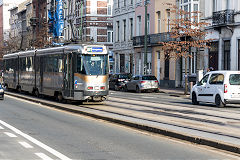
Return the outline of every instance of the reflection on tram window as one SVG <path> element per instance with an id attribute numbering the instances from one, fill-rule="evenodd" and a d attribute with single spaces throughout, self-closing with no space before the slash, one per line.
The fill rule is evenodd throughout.
<path id="1" fill-rule="evenodd" d="M 108 56 L 106 55 L 81 55 L 83 56 L 79 56 L 77 60 L 77 72 L 82 74 L 91 75 L 106 75 L 108 72 Z"/>

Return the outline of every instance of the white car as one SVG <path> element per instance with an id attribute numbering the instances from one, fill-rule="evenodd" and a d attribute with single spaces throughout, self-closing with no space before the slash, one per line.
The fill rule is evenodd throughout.
<path id="1" fill-rule="evenodd" d="M 217 107 L 223 107 L 227 104 L 231 104 L 235 103 L 240 104 L 240 71 L 212 71 L 207 73 L 206 74 L 202 79 L 193 86 L 191 93 L 192 104 L 196 105 L 200 102 L 206 102 L 215 103 Z"/>

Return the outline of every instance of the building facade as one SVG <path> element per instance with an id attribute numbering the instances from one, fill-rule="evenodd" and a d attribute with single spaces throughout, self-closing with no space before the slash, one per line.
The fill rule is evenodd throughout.
<path id="1" fill-rule="evenodd" d="M 4 49 L 7 44 L 5 43 L 10 37 L 9 38 L 10 30 L 10 23 L 9 25 L 10 14 L 9 9 L 13 8 L 15 6 L 24 1 L 25 0 L 17 0 L 19 1 L 13 0 L 0 0 L 0 71 L 2 67 L 2 59 L 3 53 L 4 55 L 6 51 Z"/>
<path id="2" fill-rule="evenodd" d="M 113 14 L 113 48 L 115 64 L 114 65 L 113 72 L 118 73 L 125 73 L 123 72 L 135 74 L 134 65 L 134 59 L 133 38 L 135 34 L 135 0 L 124 1 L 120 0 L 116 0 L 114 1 Z"/>
<path id="3" fill-rule="evenodd" d="M 147 53 L 145 53 L 144 45 L 145 31 L 145 6 L 144 1 L 137 1 L 135 7 L 136 5 L 135 12 L 135 29 L 136 33 L 133 39 L 134 52 L 135 68 L 135 74 L 151 74 L 156 76 L 161 86 L 174 87 L 177 85 L 175 84 L 176 78 L 176 60 L 167 56 L 162 49 L 161 42 L 167 42 L 173 40 L 170 35 L 171 28 L 170 21 L 175 16 L 171 13 L 168 5 L 164 4 L 165 1 L 159 0 L 150 0 L 147 6 L 147 15 L 146 19 L 147 23 Z M 169 3 L 175 4 L 176 0 L 170 0 Z"/>
<path id="4" fill-rule="evenodd" d="M 240 18 L 240 0 L 225 0 L 219 1 L 215 0 L 211 0 L 210 3 L 205 4 L 205 19 L 209 24 L 206 29 L 209 33 L 207 39 L 211 38 L 215 40 L 211 43 L 211 48 L 206 50 L 205 55 L 204 65 L 205 69 L 209 67 L 213 67 L 215 71 L 216 70 L 240 70 L 240 24 L 239 26 Z"/>
<path id="5" fill-rule="evenodd" d="M 112 13 L 113 1 L 111 0 L 99 0 L 95 1 L 91 0 L 66 0 L 65 2 L 66 4 L 64 10 L 64 30 L 63 34 L 64 38 L 65 41 L 78 40 L 85 42 L 91 42 L 95 44 L 102 44 L 107 45 L 111 50 L 112 48 L 112 36 L 113 30 L 112 17 Z"/>

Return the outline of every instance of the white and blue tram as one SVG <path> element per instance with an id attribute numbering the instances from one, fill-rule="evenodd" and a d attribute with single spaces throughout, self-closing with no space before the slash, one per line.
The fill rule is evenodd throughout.
<path id="1" fill-rule="evenodd" d="M 85 101 L 83 100 L 92 101 L 103 101 L 106 99 L 109 92 L 108 77 L 109 68 L 108 51 L 106 46 L 98 45 L 67 45 L 65 46 L 41 49 L 8 54 L 3 56 L 4 62 L 4 83 L 7 88 L 15 89 L 19 91 L 26 91 L 34 94 L 37 96 L 42 95 L 55 96 L 60 101 L 63 99 Z"/>

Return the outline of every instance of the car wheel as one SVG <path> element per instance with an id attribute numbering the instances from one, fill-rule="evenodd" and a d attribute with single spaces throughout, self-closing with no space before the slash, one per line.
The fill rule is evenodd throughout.
<path id="1" fill-rule="evenodd" d="M 197 101 L 197 97 L 195 92 L 193 92 L 192 95 L 192 104 L 194 105 L 198 105 L 200 103 Z"/>
<path id="2" fill-rule="evenodd" d="M 217 107 L 225 107 L 225 105 L 222 101 L 220 95 L 217 94 L 215 98 L 215 103 Z"/>
<path id="3" fill-rule="evenodd" d="M 114 88 L 115 91 L 118 91 L 119 89 L 117 85 L 115 85 Z"/>
<path id="4" fill-rule="evenodd" d="M 140 86 L 136 86 L 136 91 L 137 93 L 141 93 L 141 91 L 139 87 Z"/>
<path id="5" fill-rule="evenodd" d="M 124 87 L 124 91 L 127 92 L 128 92 L 128 89 L 126 84 Z"/>

